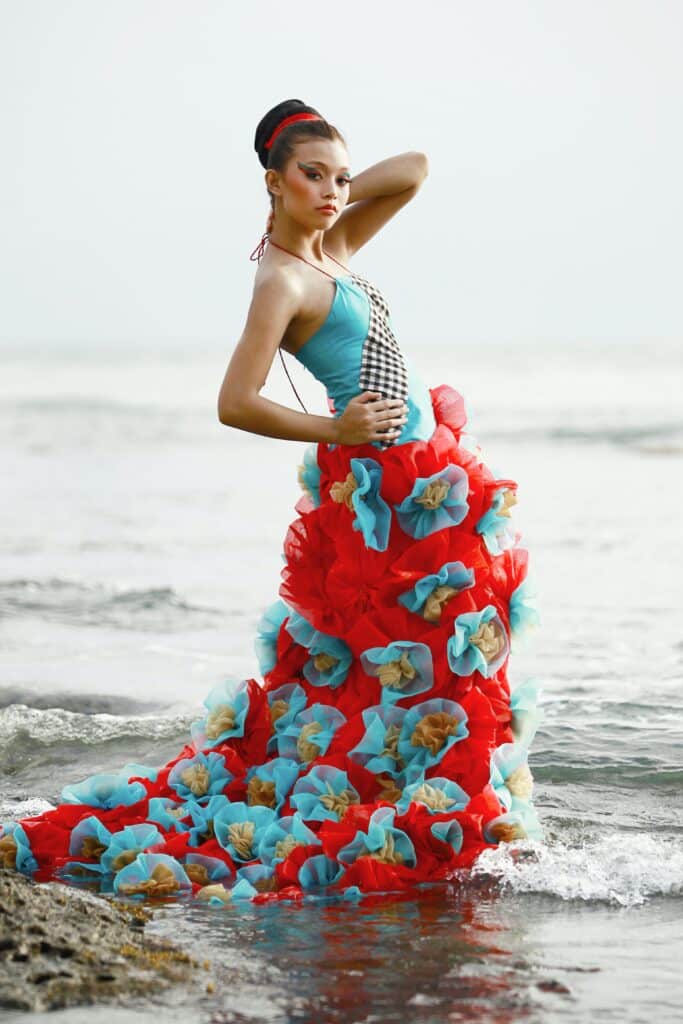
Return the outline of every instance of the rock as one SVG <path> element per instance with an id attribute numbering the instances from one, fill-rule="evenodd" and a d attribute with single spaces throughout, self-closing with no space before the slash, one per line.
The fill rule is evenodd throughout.
<path id="1" fill-rule="evenodd" d="M 202 966 L 186 953 L 165 941 L 144 937 L 144 927 L 153 915 L 139 904 L 127 904 L 103 896 L 77 890 L 57 882 L 38 884 L 17 872 L 2 869 L 0 873 L 0 1007 L 42 1012 L 84 1003 L 124 1001 L 126 997 L 157 993 L 161 987 L 193 981 L 195 968 Z"/>

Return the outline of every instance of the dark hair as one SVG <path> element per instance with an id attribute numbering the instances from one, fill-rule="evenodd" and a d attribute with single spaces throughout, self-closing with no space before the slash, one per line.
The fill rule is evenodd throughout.
<path id="1" fill-rule="evenodd" d="M 339 140 L 345 145 L 345 140 L 339 130 L 322 117 L 316 109 L 305 104 L 300 99 L 290 99 L 282 102 L 269 110 L 260 121 L 255 132 L 254 147 L 260 162 L 266 170 L 271 169 L 282 171 L 293 154 L 296 143 L 309 139 Z M 266 149 L 265 144 L 279 124 L 288 117 L 298 113 L 309 113 L 318 115 L 322 120 L 299 121 L 287 126 L 278 133 L 270 149 Z"/>

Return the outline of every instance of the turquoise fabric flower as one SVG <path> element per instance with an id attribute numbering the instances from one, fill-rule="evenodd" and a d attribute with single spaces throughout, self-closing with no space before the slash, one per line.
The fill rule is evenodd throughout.
<path id="1" fill-rule="evenodd" d="M 263 883 L 274 878 L 275 874 L 274 866 L 261 863 L 254 863 L 238 868 L 236 874 L 236 882 L 243 880 L 248 882 L 253 889 L 255 893 L 259 891 L 259 884 L 263 889 Z"/>
<path id="2" fill-rule="evenodd" d="M 387 549 L 391 523 L 391 508 L 380 495 L 382 472 L 382 464 L 371 458 L 351 458 L 350 467 L 357 484 L 350 496 L 356 515 L 352 523 L 353 530 L 361 531 L 366 547 L 380 551 Z"/>
<path id="3" fill-rule="evenodd" d="M 210 857 L 197 852 L 192 852 L 185 855 L 181 860 L 186 873 L 195 884 L 207 885 L 233 877 L 230 867 L 221 858 Z"/>
<path id="4" fill-rule="evenodd" d="M 309 444 L 304 450 L 302 463 L 298 467 L 297 477 L 302 490 L 309 495 L 315 509 L 321 505 L 320 486 L 321 471 L 317 461 L 317 442 Z"/>
<path id="5" fill-rule="evenodd" d="M 152 846 L 164 842 L 164 838 L 155 825 L 147 823 L 126 826 L 121 830 L 112 834 L 107 848 L 101 855 L 100 862 L 103 873 L 116 873 L 132 861 L 140 853 Z"/>
<path id="6" fill-rule="evenodd" d="M 166 831 L 173 831 L 180 832 L 187 831 L 189 826 L 181 820 L 188 815 L 188 805 L 163 797 L 154 797 L 149 799 L 147 815 L 148 820 L 159 825 Z"/>
<path id="7" fill-rule="evenodd" d="M 300 763 L 290 758 L 282 757 L 277 757 L 260 765 L 251 767 L 246 774 L 247 785 L 253 778 L 270 783 L 274 783 L 275 808 L 276 812 L 285 801 L 290 790 L 298 776 L 301 767 Z"/>
<path id="8" fill-rule="evenodd" d="M 244 735 L 245 723 L 249 708 L 248 681 L 244 679 L 229 678 L 213 688 L 203 702 L 209 715 L 192 723 L 190 729 L 195 749 L 199 750 L 216 746 L 233 737 L 240 737 Z"/>
<path id="9" fill-rule="evenodd" d="M 407 709 L 398 742 L 398 750 L 406 764 L 417 765 L 424 770 L 440 761 L 446 752 L 455 744 L 469 735 L 466 713 L 460 704 L 447 699 L 433 698 Z"/>
<path id="10" fill-rule="evenodd" d="M 538 727 L 544 716 L 543 710 L 538 707 L 538 699 L 542 689 L 532 678 L 519 685 L 511 692 L 510 707 L 512 715 L 511 726 L 516 741 L 521 745 L 529 748 L 534 738 Z"/>
<path id="11" fill-rule="evenodd" d="M 213 821 L 216 838 L 221 846 L 226 850 L 235 861 L 248 862 L 258 858 L 258 847 L 264 832 L 276 817 L 276 812 L 270 808 L 260 805 L 251 806 L 243 802 L 230 802 L 215 814 Z"/>
<path id="12" fill-rule="evenodd" d="M 339 727 L 347 722 L 345 716 L 334 707 L 316 703 L 305 708 L 297 714 L 290 724 L 277 733 L 277 749 L 280 756 L 305 764 L 326 753 L 333 736 Z"/>
<path id="13" fill-rule="evenodd" d="M 127 777 L 121 773 L 102 773 L 93 775 L 78 783 L 65 786 L 61 792 L 61 801 L 65 803 L 86 805 L 100 809 L 109 810 L 119 806 L 129 806 L 147 797 L 147 791 L 142 782 L 129 782 Z"/>
<path id="14" fill-rule="evenodd" d="M 189 827 L 190 834 L 189 843 L 193 846 L 198 846 L 205 841 L 212 839 L 215 833 L 214 826 L 214 819 L 217 813 L 230 804 L 228 797 L 223 794 L 211 796 L 207 803 L 199 803 L 193 799 L 186 803 L 187 816 L 191 823 Z"/>
<path id="15" fill-rule="evenodd" d="M 408 867 L 414 867 L 418 861 L 413 843 L 407 834 L 394 826 L 396 808 L 383 806 L 376 809 L 370 817 L 366 831 L 358 830 L 351 842 L 339 850 L 337 856 L 339 861 L 345 864 L 352 864 L 360 857 L 370 855 L 390 863 L 401 863 Z"/>
<path id="16" fill-rule="evenodd" d="M 344 641 L 314 629 L 310 623 L 297 612 L 292 612 L 285 627 L 295 641 L 309 650 L 311 656 L 303 665 L 303 675 L 313 686 L 328 686 L 335 688 L 342 684 L 345 680 L 353 660 L 353 655 L 350 648 Z"/>
<path id="17" fill-rule="evenodd" d="M 114 877 L 113 888 L 116 895 L 130 897 L 159 897 L 174 896 L 191 893 L 191 882 L 178 860 L 170 855 L 139 853 L 135 860 L 119 871 Z"/>
<path id="18" fill-rule="evenodd" d="M 398 739 L 406 712 L 406 709 L 393 704 L 388 705 L 376 705 L 363 710 L 362 715 L 365 732 L 356 746 L 349 751 L 348 757 L 375 774 L 387 773 L 395 778 L 406 765 L 397 750 Z"/>
<path id="19" fill-rule="evenodd" d="M 307 890 L 324 888 L 333 885 L 343 876 L 345 870 L 337 861 L 322 854 L 317 854 L 311 856 L 304 861 L 299 870 L 297 875 L 299 883 L 302 889 Z"/>
<path id="20" fill-rule="evenodd" d="M 542 840 L 544 835 L 534 807 L 530 802 L 525 802 L 513 799 L 513 809 L 490 820 L 483 829 L 483 836 L 486 842 L 491 843 L 510 842 L 523 839 L 533 839 Z"/>
<path id="21" fill-rule="evenodd" d="M 476 532 L 481 535 L 490 554 L 498 555 L 514 545 L 516 536 L 510 515 L 509 509 L 516 501 L 515 491 L 507 487 L 502 487 L 494 492 L 491 505 L 485 514 L 480 518 L 475 527 Z"/>
<path id="22" fill-rule="evenodd" d="M 477 671 L 486 678 L 490 678 L 502 666 L 509 654 L 509 639 L 504 626 L 494 606 L 488 605 L 480 611 L 461 613 L 455 620 L 453 625 L 454 633 L 447 642 L 447 657 L 450 668 L 457 675 L 468 676 Z"/>
<path id="23" fill-rule="evenodd" d="M 524 744 L 516 742 L 502 744 L 492 752 L 490 762 L 490 781 L 501 804 L 508 810 L 514 810 L 513 803 L 515 799 L 526 801 L 530 800 L 533 787 L 533 778 L 528 765 L 528 747 Z"/>
<path id="24" fill-rule="evenodd" d="M 426 618 L 430 621 L 438 621 L 440 616 L 440 603 L 433 609 L 429 606 L 434 592 L 439 588 L 446 587 L 451 588 L 458 592 L 471 588 L 474 584 L 475 578 L 474 570 L 466 567 L 461 561 L 450 561 L 441 566 L 436 573 L 429 574 L 419 579 L 411 589 L 401 594 L 397 600 L 409 610 Z"/>
<path id="25" fill-rule="evenodd" d="M 287 618 L 291 610 L 283 600 L 278 598 L 275 602 L 268 606 L 258 621 L 254 641 L 254 651 L 258 662 L 260 675 L 264 676 L 274 668 L 277 662 L 277 640 L 282 622 Z"/>
<path id="26" fill-rule="evenodd" d="M 199 802 L 205 802 L 212 796 L 221 793 L 234 777 L 225 765 L 225 758 L 217 752 L 206 754 L 199 752 L 194 757 L 182 759 L 175 764 L 169 773 L 168 784 L 184 801 L 191 798 Z"/>
<path id="27" fill-rule="evenodd" d="M 360 656 L 361 665 L 366 673 L 377 677 L 382 687 L 382 704 L 395 702 L 404 697 L 413 696 L 430 689 L 433 684 L 433 664 L 431 650 L 426 644 L 407 640 L 397 640 L 384 647 L 371 647 L 362 652 Z"/>
<path id="28" fill-rule="evenodd" d="M 349 805 L 359 803 L 361 798 L 355 788 L 350 785 L 347 774 L 344 770 L 328 765 L 316 765 L 305 775 L 296 782 L 291 798 L 291 803 L 301 814 L 304 821 L 341 820 Z"/>
<path id="29" fill-rule="evenodd" d="M 302 686 L 296 683 L 290 683 L 267 692 L 267 697 L 269 704 L 271 716 L 275 732 L 268 740 L 267 749 L 268 756 L 272 756 L 277 749 L 278 734 L 286 731 L 296 718 L 299 712 L 307 706 L 307 695 Z"/>
<path id="30" fill-rule="evenodd" d="M 426 779 L 423 774 L 419 779 L 404 788 L 401 798 L 396 805 L 397 809 L 400 814 L 406 813 L 412 802 L 423 804 L 431 814 L 451 812 L 463 810 L 469 801 L 470 797 L 458 784 L 447 778 L 435 776 Z"/>
<path id="31" fill-rule="evenodd" d="M 457 855 L 460 851 L 463 844 L 463 831 L 459 822 L 455 819 L 434 822 L 431 826 L 430 830 L 432 834 L 438 839 L 449 844 Z"/>
<path id="32" fill-rule="evenodd" d="M 86 875 L 101 875 L 106 873 L 101 858 L 108 848 L 112 838 L 112 833 L 95 815 L 83 818 L 73 829 L 69 841 L 69 855 L 76 859 L 67 863 L 60 871 L 60 875 L 69 878 L 73 876 L 77 878 Z"/>
<path id="33" fill-rule="evenodd" d="M 10 821 L 3 823 L 0 827 L 0 863 L 4 866 L 13 866 L 17 871 L 30 876 L 38 868 L 38 864 L 32 853 L 29 841 L 24 829 L 18 822 Z"/>
<path id="34" fill-rule="evenodd" d="M 430 476 L 417 478 L 411 492 L 398 505 L 394 505 L 399 523 L 404 532 L 417 539 L 421 539 L 441 529 L 457 525 L 465 519 L 469 509 L 467 498 L 469 487 L 469 481 L 466 472 L 459 465 L 450 464 Z"/>
<path id="35" fill-rule="evenodd" d="M 294 847 L 304 845 L 321 844 L 316 834 L 305 823 L 300 813 L 296 811 L 293 815 L 288 815 L 274 820 L 265 831 L 259 843 L 258 856 L 266 864 L 273 865 L 285 859 Z"/>
<path id="36" fill-rule="evenodd" d="M 134 778 L 145 778 L 153 782 L 157 780 L 159 769 L 133 762 L 127 764 L 120 770 L 118 774 L 125 777 L 129 781 Z"/>
<path id="37" fill-rule="evenodd" d="M 540 617 L 536 601 L 537 593 L 531 581 L 527 578 L 512 591 L 509 603 L 509 612 L 510 628 L 513 639 L 517 642 L 528 632 L 538 627 L 540 623 Z"/>
<path id="38" fill-rule="evenodd" d="M 258 891 L 247 878 L 241 878 L 235 882 L 230 891 L 230 896 L 232 901 L 239 900 L 250 900 L 259 893 Z"/>

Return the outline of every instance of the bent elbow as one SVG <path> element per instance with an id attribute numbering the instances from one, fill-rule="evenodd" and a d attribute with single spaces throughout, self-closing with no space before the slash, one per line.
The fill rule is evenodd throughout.
<path id="1" fill-rule="evenodd" d="M 221 424 L 234 427 L 244 427 L 245 423 L 250 420 L 253 409 L 252 403 L 243 396 L 238 400 L 235 396 L 229 398 L 225 396 L 221 396 L 218 401 L 217 410 L 218 419 Z"/>

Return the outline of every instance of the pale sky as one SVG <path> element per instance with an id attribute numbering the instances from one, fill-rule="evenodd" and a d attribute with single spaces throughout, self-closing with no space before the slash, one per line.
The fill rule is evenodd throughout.
<path id="1" fill-rule="evenodd" d="M 398 337 L 458 347 L 489 343 L 671 343 L 683 340 L 681 277 L 683 149 L 683 4 L 677 0 L 527 0 L 309 3 L 147 0 L 0 0 L 0 342 L 76 343 L 101 347 L 223 344 L 229 354 L 243 329 L 256 265 L 247 258 L 263 232 L 268 211 L 262 168 L 252 147 L 256 123 L 270 106 L 293 96 L 316 107 L 346 135 L 353 174 L 387 156 L 413 149 L 428 153 L 431 171 L 418 197 L 354 257 L 353 266 L 386 293 Z"/>

